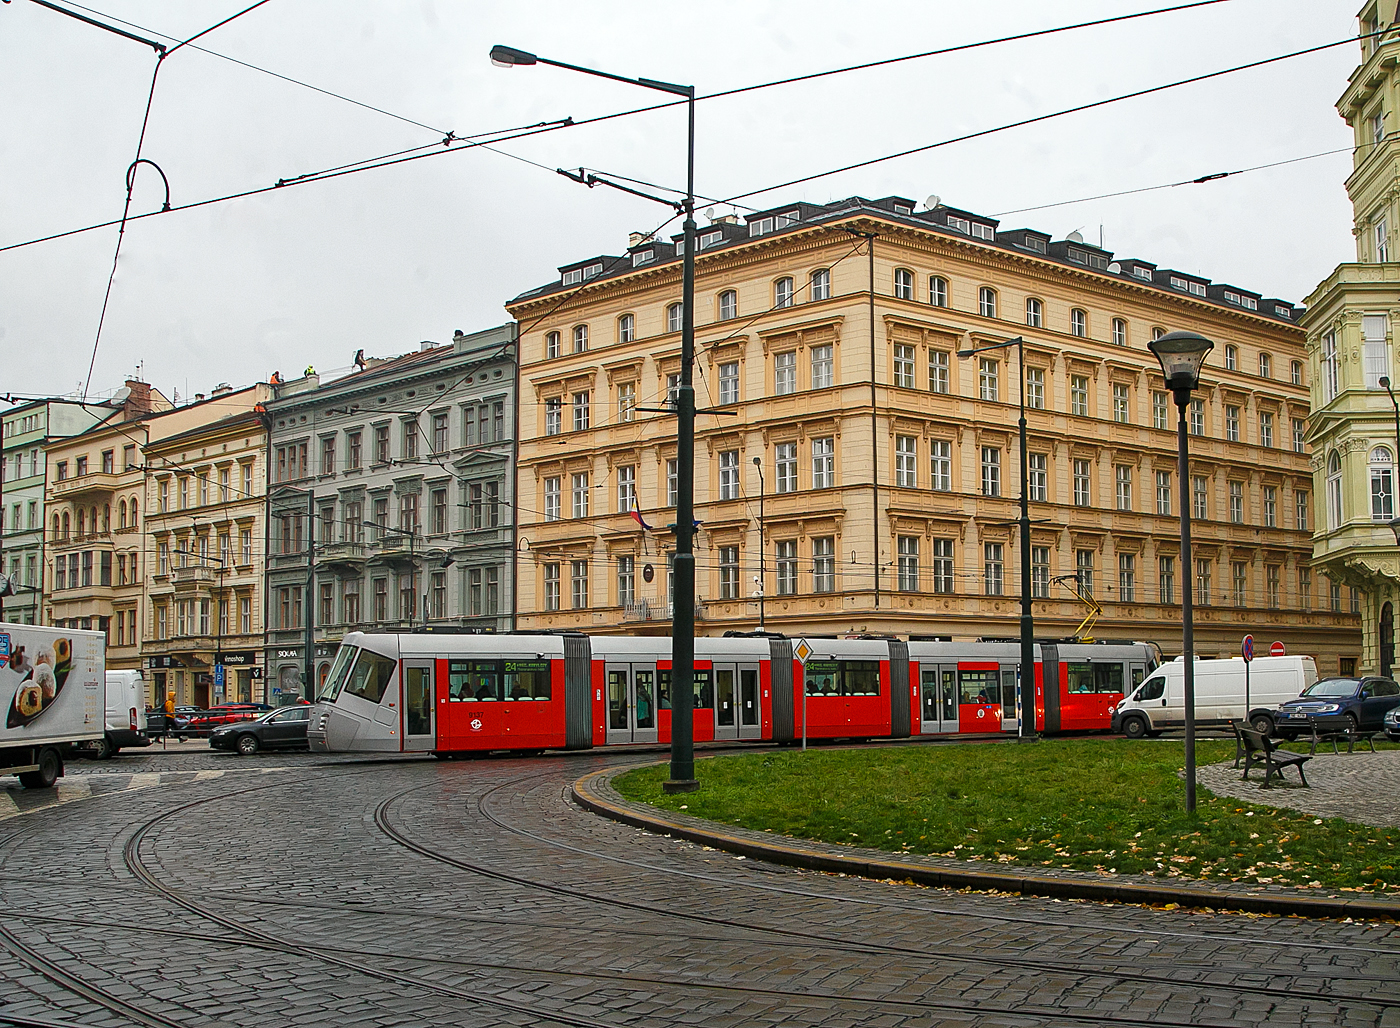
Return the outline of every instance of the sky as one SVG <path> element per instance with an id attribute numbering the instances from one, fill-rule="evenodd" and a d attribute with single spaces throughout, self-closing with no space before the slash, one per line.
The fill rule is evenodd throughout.
<path id="1" fill-rule="evenodd" d="M 496 42 L 615 74 L 695 84 L 700 95 L 871 61 L 1172 5 L 1141 0 L 864 0 L 707 0 L 493 3 L 441 0 L 272 0 L 202 38 L 166 58 L 157 76 L 154 50 L 24 0 L 0 4 L 0 247 L 120 218 L 148 97 L 151 109 L 141 153 L 164 173 L 177 207 L 420 146 L 435 156 L 128 223 L 97 349 L 89 395 L 107 395 L 135 372 L 170 396 L 348 366 L 356 350 L 384 357 L 506 322 L 505 301 L 556 277 L 558 265 L 626 248 L 628 232 L 656 230 L 668 208 L 604 188 L 586 189 L 552 170 L 582 166 L 683 189 L 685 112 L 679 106 L 515 139 L 494 149 L 432 146 L 444 139 L 629 110 L 667 99 L 647 89 L 544 66 L 497 69 L 487 57 Z M 1208 6 L 752 91 L 698 103 L 696 192 L 719 201 L 800 177 L 1045 113 L 1354 36 L 1360 0 L 1225 0 Z M 1333 108 L 1360 56 L 1355 43 L 738 200 L 759 209 L 795 201 L 899 195 L 992 215 L 1302 158 L 1351 146 L 1351 132 Z M 1300 303 L 1338 263 L 1355 259 L 1345 181 L 1352 157 L 1346 151 L 1213 181 L 1004 215 L 1003 228 L 1030 226 L 1062 238 L 1074 230 L 1116 252 Z M 0 252 L 0 395 L 62 395 L 84 388 L 119 231 L 108 227 Z M 247 7 L 254 0 L 85 0 L 88 16 L 184 39 Z M 159 173 L 139 166 L 131 213 L 158 212 L 166 196 Z M 229 57 L 358 101 L 357 105 L 225 60 Z"/>

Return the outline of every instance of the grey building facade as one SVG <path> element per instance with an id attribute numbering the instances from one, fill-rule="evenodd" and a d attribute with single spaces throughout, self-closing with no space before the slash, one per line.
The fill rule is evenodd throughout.
<path id="1" fill-rule="evenodd" d="M 268 703 L 284 703 L 314 692 L 324 680 L 340 640 L 349 631 L 444 630 L 474 632 L 510 631 L 514 621 L 514 485 L 517 383 L 514 323 L 470 334 L 456 333 L 451 344 L 424 343 L 419 351 L 383 361 L 369 361 L 352 373 L 324 383 L 314 374 L 278 385 L 265 413 L 269 430 L 265 665 Z"/>

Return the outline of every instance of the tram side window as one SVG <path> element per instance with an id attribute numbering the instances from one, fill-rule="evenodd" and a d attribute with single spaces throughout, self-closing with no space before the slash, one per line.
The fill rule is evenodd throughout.
<path id="1" fill-rule="evenodd" d="M 696 668 L 693 672 L 693 689 L 694 693 L 693 708 L 698 709 L 708 709 L 714 707 L 712 670 Z M 671 710 L 671 671 L 667 669 L 660 669 L 656 672 L 657 694 L 657 709 Z"/>
<path id="2" fill-rule="evenodd" d="M 1095 691 L 1099 693 L 1120 693 L 1124 691 L 1124 684 L 1123 665 L 1119 663 L 1097 663 L 1093 665 L 1094 673 Z"/>
<path id="3" fill-rule="evenodd" d="M 963 704 L 984 704 L 997 702 L 999 691 L 999 682 L 998 671 L 990 670 L 959 670 L 960 699 Z"/>
<path id="4" fill-rule="evenodd" d="M 450 661 L 449 666 L 449 699 L 455 701 L 494 701 L 502 699 L 500 661 Z"/>
<path id="5" fill-rule="evenodd" d="M 670 692 L 671 674 L 670 670 L 657 670 L 657 699 L 658 709 L 671 710 Z"/>
<path id="6" fill-rule="evenodd" d="M 551 700 L 550 666 L 548 661 L 505 661 L 504 666 L 504 679 L 505 697 L 510 700 Z"/>
<path id="7" fill-rule="evenodd" d="M 805 666 L 805 685 L 807 696 L 871 696 L 880 694 L 879 661 L 831 661 L 809 660 Z"/>
<path id="8" fill-rule="evenodd" d="M 391 658 L 382 656 L 362 649 L 345 686 L 344 691 L 377 704 L 381 701 L 396 667 L 396 662 Z"/>
<path id="9" fill-rule="evenodd" d="M 1092 666 L 1088 663 L 1069 663 L 1067 667 L 1067 693 L 1073 694 L 1095 693 Z"/>

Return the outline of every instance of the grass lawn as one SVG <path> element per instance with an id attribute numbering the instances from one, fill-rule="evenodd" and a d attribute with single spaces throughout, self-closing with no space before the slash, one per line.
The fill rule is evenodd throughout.
<path id="1" fill-rule="evenodd" d="M 1205 881 L 1231 881 L 1376 892 L 1400 887 L 1400 830 L 1367 827 L 1218 797 L 1200 788 L 1196 814 L 1184 813 L 1183 749 L 1180 743 L 1075 738 L 1029 745 L 973 744 L 794 751 L 709 758 L 697 763 L 700 791 L 671 797 L 660 790 L 668 769 L 663 765 L 629 772 L 614 783 L 626 798 L 720 822 L 807 839 L 971 860 Z M 1234 742 L 1201 741 L 1197 748 L 1198 766 L 1233 758 Z"/>

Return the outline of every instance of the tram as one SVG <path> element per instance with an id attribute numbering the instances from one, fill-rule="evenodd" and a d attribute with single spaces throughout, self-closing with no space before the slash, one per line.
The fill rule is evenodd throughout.
<path id="1" fill-rule="evenodd" d="M 671 741 L 671 654 L 669 637 L 588 636 L 581 634 L 462 635 L 353 633 L 342 642 L 308 726 L 308 739 L 312 752 L 422 752 L 446 755 L 503 750 L 581 749 Z M 886 638 L 808 638 L 799 660 L 790 638 L 756 634 L 695 639 L 694 741 L 739 740 L 785 743 L 802 740 L 1016 733 L 1018 723 L 1017 684 L 1020 651 L 1017 642 L 956 642 Z M 1038 732 L 1108 730 L 1116 704 L 1158 665 L 1158 650 L 1150 643 L 1041 643 L 1036 644 L 1033 721 Z"/>

